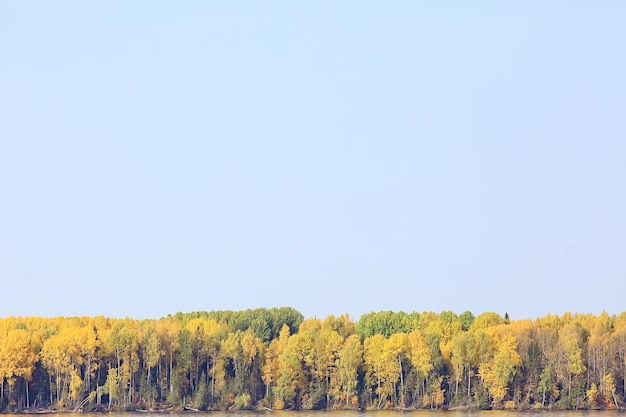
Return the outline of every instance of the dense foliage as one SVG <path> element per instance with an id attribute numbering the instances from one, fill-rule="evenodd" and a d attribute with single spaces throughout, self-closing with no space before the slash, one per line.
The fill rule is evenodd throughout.
<path id="1" fill-rule="evenodd" d="M 239 311 L 180 313 L 157 320 L 112 319 L 103 317 L 11 318 L 0 319 L 0 410 L 9 411 L 26 408 L 85 409 L 152 409 L 167 407 L 185 407 L 202 410 L 264 407 L 278 409 L 391 408 L 435 408 L 461 406 L 481 408 L 619 408 L 625 403 L 626 357 L 626 312 L 618 316 L 569 314 L 529 320 L 510 320 L 495 313 L 433 313 L 375 312 L 364 315 L 355 323 L 348 315 L 306 320 L 292 307 Z"/>

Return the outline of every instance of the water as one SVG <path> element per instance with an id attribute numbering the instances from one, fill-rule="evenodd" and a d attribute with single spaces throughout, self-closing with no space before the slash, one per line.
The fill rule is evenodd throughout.
<path id="1" fill-rule="evenodd" d="M 339 410 L 337 411 L 231 411 L 227 412 L 221 411 L 213 411 L 205 413 L 186 412 L 156 413 L 143 412 L 111 413 L 86 413 L 82 414 L 68 413 L 55 413 L 52 417 L 75 417 L 79 415 L 87 417 L 200 417 L 210 414 L 210 417 L 619 417 L 625 416 L 623 411 L 595 411 L 591 410 L 571 411 L 526 411 L 504 410 L 466 410 L 444 411 L 428 410 L 406 411 L 380 410 L 372 411 Z M 24 414 L 6 414 L 2 416 L 15 417 L 24 417 Z"/>

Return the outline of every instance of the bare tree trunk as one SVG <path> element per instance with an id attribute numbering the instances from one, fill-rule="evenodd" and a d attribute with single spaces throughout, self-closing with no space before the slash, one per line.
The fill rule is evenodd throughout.
<path id="1" fill-rule="evenodd" d="M 57 387 L 57 402 L 61 401 L 60 400 L 60 383 L 59 378 L 60 380 L 60 374 L 57 368 L 56 389 Z"/>
<path id="2" fill-rule="evenodd" d="M 215 375 L 215 371 L 217 352 L 217 348 L 214 348 L 213 359 L 213 368 L 212 366 L 213 374 L 211 380 L 211 402 L 213 402 L 214 395 Z"/>
<path id="3" fill-rule="evenodd" d="M 173 391 L 172 379 L 173 361 L 173 353 L 170 349 L 170 354 L 169 373 L 168 377 L 169 383 L 169 387 L 170 395 Z"/>
<path id="4" fill-rule="evenodd" d="M 50 403 L 54 402 L 53 401 L 53 393 L 52 388 L 51 375 L 52 374 L 48 373 L 49 378 L 49 382 L 50 398 Z"/>
<path id="5" fill-rule="evenodd" d="M 147 367 L 146 383 L 147 391 L 147 395 L 150 408 L 151 406 L 152 408 L 152 394 L 150 388 L 150 367 Z"/>
<path id="6" fill-rule="evenodd" d="M 404 382 L 403 375 L 402 362 L 400 356 L 398 356 L 398 361 L 400 369 L 400 406 L 403 407 L 405 406 L 404 399 Z"/>

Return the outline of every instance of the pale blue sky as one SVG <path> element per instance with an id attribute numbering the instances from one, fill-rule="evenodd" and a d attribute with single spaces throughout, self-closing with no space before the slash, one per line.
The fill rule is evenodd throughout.
<path id="1" fill-rule="evenodd" d="M 626 1 L 560 1 L 234 2 L 86 1 L 0 1 L 0 315 L 103 315 L 116 317 L 155 318 L 180 311 L 292 306 L 308 317 L 347 313 L 354 317 L 377 310 L 507 312 L 514 320 L 570 312 L 620 314 L 626 307 Z"/>

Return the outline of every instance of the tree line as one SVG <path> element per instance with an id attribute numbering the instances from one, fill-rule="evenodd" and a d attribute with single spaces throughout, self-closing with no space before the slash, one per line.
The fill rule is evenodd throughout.
<path id="1" fill-rule="evenodd" d="M 32 408 L 71 410 L 122 410 L 180 408 L 203 410 L 264 408 L 271 409 L 311 409 L 381 408 L 406 409 L 455 407 L 537 409 L 620 409 L 625 402 L 626 362 L 626 313 L 615 315 L 570 314 L 518 320 L 487 311 L 475 317 L 471 312 L 371 312 L 354 321 L 347 315 L 306 319 L 291 307 L 265 309 L 180 313 L 159 319 L 140 320 L 99 317 L 11 317 L 0 319 L 0 411 L 17 411 Z"/>

